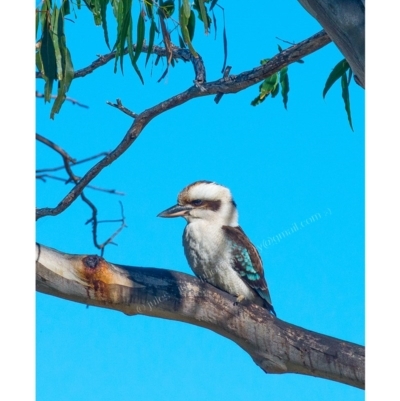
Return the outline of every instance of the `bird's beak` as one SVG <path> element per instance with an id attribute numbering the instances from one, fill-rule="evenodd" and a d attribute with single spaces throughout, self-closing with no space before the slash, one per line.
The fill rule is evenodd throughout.
<path id="1" fill-rule="evenodd" d="M 188 214 L 192 208 L 191 206 L 182 206 L 178 204 L 177 204 L 165 210 L 157 215 L 157 217 L 171 218 L 184 216 Z"/>

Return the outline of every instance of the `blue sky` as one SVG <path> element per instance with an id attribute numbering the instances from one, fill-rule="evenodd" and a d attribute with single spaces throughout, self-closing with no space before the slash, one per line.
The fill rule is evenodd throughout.
<path id="1" fill-rule="evenodd" d="M 331 44 L 288 69 L 291 87 L 287 112 L 278 96 L 255 108 L 248 103 L 257 95 L 257 86 L 223 98 L 217 106 L 211 98 L 198 99 L 162 115 L 150 123 L 133 146 L 94 181 L 94 185 L 116 189 L 127 194 L 121 198 L 89 190 L 87 194 L 97 205 L 102 219 L 119 218 L 119 200 L 123 201 L 128 227 L 116 239 L 118 247 L 108 247 L 104 256 L 110 261 L 130 265 L 167 268 L 192 274 L 183 255 L 181 240 L 184 221 L 156 219 L 156 214 L 174 203 L 179 189 L 198 179 L 214 180 L 231 188 L 238 206 L 240 224 L 254 243 L 260 247 L 272 299 L 279 318 L 307 329 L 364 345 L 364 91 L 353 83 L 350 87 L 354 133 L 349 128 L 338 87 L 333 87 L 324 101 L 321 94 L 327 75 L 342 56 Z M 361 400 L 365 396 L 361 390 L 325 380 L 297 375 L 265 375 L 241 349 L 228 340 L 210 331 L 182 323 L 139 316 L 129 317 L 116 312 L 77 304 L 41 294 L 36 294 L 36 387 L 38 400 L 119 399 L 217 399 L 234 397 L 239 400 L 263 396 L 272 400 L 319 400 L 332 399 Z M 192 66 L 180 62 L 160 84 L 156 82 L 163 71 L 163 66 L 142 68 L 146 83 L 142 86 L 126 60 L 125 76 L 112 74 L 112 64 L 72 84 L 68 95 L 91 107 L 85 110 L 67 103 L 53 121 L 49 120 L 50 107 L 37 100 L 36 131 L 59 144 L 75 158 L 80 159 L 115 147 L 131 124 L 130 118 L 104 103 L 120 98 L 127 107 L 139 112 L 187 88 L 193 80 Z M 233 66 L 232 74 L 258 66 L 259 60 L 276 54 L 277 37 L 298 42 L 317 32 L 321 27 L 296 3 L 288 3 L 282 18 L 282 4 L 258 5 L 257 11 L 234 8 L 232 3 L 225 5 L 229 48 L 228 64 Z M 77 200 L 61 217 L 41 219 L 37 224 L 36 241 L 69 253 L 96 253 L 91 241 L 90 228 L 83 223 L 91 216 L 87 206 Z M 86 12 L 79 12 L 77 20 L 68 26 L 68 44 L 71 49 L 75 68 L 82 68 L 107 51 L 100 28 L 94 28 Z M 208 80 L 218 79 L 222 64 L 221 28 L 217 40 L 197 34 L 194 43 L 206 62 Z M 67 191 L 65 184 L 37 182 L 36 193 L 38 207 L 54 206 Z M 38 168 L 60 165 L 59 158 L 39 144 L 36 149 Z M 300 226 L 313 216 L 322 216 L 276 244 L 268 245 L 275 236 L 296 224 Z M 114 228 L 104 224 L 100 235 L 105 239 Z M 82 175 L 87 165 L 75 171 Z"/>
<path id="2" fill-rule="evenodd" d="M 267 99 L 261 106 L 253 107 L 249 103 L 257 94 L 257 86 L 235 95 L 225 96 L 217 106 L 210 97 L 195 100 L 158 117 L 149 124 L 134 145 L 95 180 L 93 185 L 125 192 L 124 198 L 89 190 L 85 192 L 99 209 L 101 219 L 119 218 L 119 199 L 123 204 L 128 226 L 116 239 L 118 246 L 109 246 L 104 255 L 109 261 L 130 265 L 166 268 L 192 274 L 183 254 L 181 239 L 184 223 L 182 219 L 167 220 L 156 218 L 156 214 L 175 203 L 178 192 L 186 185 L 199 179 L 213 180 L 230 188 L 238 205 L 240 224 L 254 243 L 260 247 L 272 299 L 279 318 L 310 330 L 364 345 L 364 91 L 352 82 L 351 97 L 354 132 L 349 129 L 338 84 L 322 100 L 322 89 L 330 71 L 342 57 L 334 45 L 330 45 L 289 68 L 290 87 L 288 110 L 284 110 L 281 98 Z M 36 295 L 36 387 L 38 400 L 135 399 L 215 400 L 229 398 L 243 400 L 262 396 L 271 400 L 362 400 L 365 392 L 342 384 L 300 375 L 266 375 L 256 366 L 248 355 L 232 342 L 210 331 L 178 322 L 139 316 L 129 317 L 117 312 L 77 304 L 41 294 Z M 142 86 L 126 59 L 124 76 L 112 73 L 113 63 L 73 83 L 68 95 L 91 107 L 85 109 L 66 103 L 53 122 L 49 119 L 50 107 L 39 100 L 36 107 L 36 128 L 38 133 L 52 140 L 78 159 L 115 148 L 131 124 L 130 118 L 105 103 L 120 98 L 129 109 L 139 112 L 187 88 L 193 80 L 192 65 L 179 62 L 161 83 L 156 83 L 165 66 L 143 68 L 144 56 L 140 64 L 146 83 Z M 239 73 L 259 65 L 260 60 L 275 55 L 278 44 L 287 47 L 275 37 L 298 42 L 319 31 L 321 27 L 296 3 L 286 3 L 284 19 L 281 4 L 259 5 L 257 12 L 240 9 L 238 3 L 225 4 L 229 50 L 228 65 L 233 65 L 232 73 Z M 37 225 L 37 242 L 69 253 L 94 253 L 89 226 L 83 225 L 91 214 L 86 205 L 77 200 L 63 215 L 41 219 Z M 68 25 L 68 42 L 76 69 L 82 68 L 107 51 L 100 28 L 95 28 L 88 13 L 80 11 L 74 23 Z M 218 79 L 222 65 L 222 21 L 220 17 L 218 38 L 204 37 L 197 31 L 194 43 L 206 63 L 208 81 Z M 54 206 L 68 189 L 63 183 L 37 181 L 36 194 L 38 207 Z M 57 156 L 38 143 L 37 150 L 37 168 L 61 165 Z M 279 242 L 266 246 L 281 232 L 310 220 L 313 216 L 322 216 Z M 102 225 L 99 240 L 107 238 L 116 226 Z M 84 165 L 75 171 L 81 175 L 89 166 Z"/>

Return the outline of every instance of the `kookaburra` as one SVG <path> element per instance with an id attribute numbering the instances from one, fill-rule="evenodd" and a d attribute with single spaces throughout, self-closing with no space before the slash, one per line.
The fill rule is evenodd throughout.
<path id="1" fill-rule="evenodd" d="M 183 217 L 187 222 L 183 235 L 183 244 L 186 257 L 193 272 L 201 279 L 237 297 L 237 302 L 252 302 L 266 308 L 276 316 L 264 274 L 261 258 L 256 248 L 251 242 L 238 224 L 238 214 L 236 205 L 229 189 L 214 182 L 206 181 L 197 181 L 184 188 L 178 195 L 178 203 L 162 212 L 157 216 L 170 218 L 175 217 Z"/>

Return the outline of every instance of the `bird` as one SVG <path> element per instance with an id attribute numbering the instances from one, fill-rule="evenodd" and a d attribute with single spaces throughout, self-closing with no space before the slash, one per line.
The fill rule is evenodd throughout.
<path id="1" fill-rule="evenodd" d="M 159 213 L 156 217 L 170 218 L 183 217 L 187 223 L 183 233 L 182 241 L 186 258 L 192 270 L 198 278 L 236 297 L 236 303 L 254 303 L 265 308 L 276 317 L 276 314 L 265 278 L 261 257 L 256 249 L 238 223 L 238 214 L 237 207 L 230 190 L 226 187 L 211 181 L 199 180 L 185 187 L 178 195 L 177 204 Z"/>

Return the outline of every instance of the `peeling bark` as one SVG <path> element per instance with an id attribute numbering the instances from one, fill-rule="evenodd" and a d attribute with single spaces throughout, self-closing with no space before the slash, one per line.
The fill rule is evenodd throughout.
<path id="1" fill-rule="evenodd" d="M 78 255 L 66 254 L 42 245 L 37 245 L 36 278 L 37 291 L 80 303 L 112 309 L 131 315 L 139 314 L 180 321 L 207 328 L 235 342 L 251 356 L 256 364 L 268 373 L 297 373 L 324 378 L 364 389 L 365 381 L 365 358 L 364 347 L 317 333 L 292 325 L 272 316 L 267 310 L 252 304 L 248 306 L 234 304 L 234 297 L 192 276 L 174 271 L 153 268 L 131 267 L 113 264 L 96 255 Z"/>

